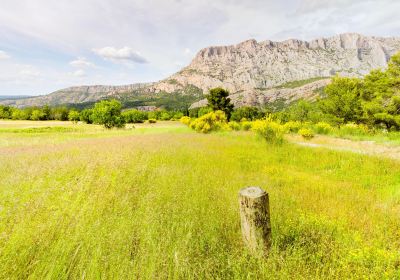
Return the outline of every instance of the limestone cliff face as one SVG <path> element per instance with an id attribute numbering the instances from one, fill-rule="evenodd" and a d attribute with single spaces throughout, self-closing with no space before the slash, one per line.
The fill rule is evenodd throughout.
<path id="1" fill-rule="evenodd" d="M 102 86 L 74 87 L 54 92 L 48 95 L 33 98 L 14 100 L 0 101 L 0 104 L 7 104 L 21 107 L 26 106 L 38 106 L 46 104 L 54 105 L 68 103 L 79 103 L 98 100 L 109 97 L 118 97 L 122 93 L 127 96 L 139 93 L 143 95 L 161 92 L 191 94 L 200 90 L 207 93 L 210 88 L 223 87 L 229 90 L 232 95 L 240 94 L 242 100 L 247 100 L 246 102 L 236 101 L 238 106 L 247 105 L 263 105 L 258 101 L 268 102 L 272 99 L 268 95 L 288 95 L 273 88 L 291 81 L 306 80 L 317 77 L 330 77 L 336 74 L 351 76 L 361 76 L 376 68 L 386 67 L 388 61 L 393 54 L 400 50 L 400 38 L 390 38 L 370 37 L 352 33 L 347 33 L 328 38 L 321 38 L 310 41 L 304 41 L 293 39 L 280 42 L 266 41 L 260 42 L 249 40 L 236 45 L 228 46 L 210 47 L 200 50 L 190 64 L 179 72 L 159 82 L 148 84 L 138 84 L 123 86 Z M 291 99 L 302 98 L 302 95 L 309 96 L 309 91 L 303 92 L 299 90 Z"/>
<path id="2" fill-rule="evenodd" d="M 237 45 L 229 46 L 211 47 L 203 49 L 196 55 L 191 64 L 178 73 L 169 78 L 175 80 L 180 85 L 192 84 L 207 92 L 212 87 L 222 86 L 234 93 L 242 90 L 267 89 L 292 81 L 309 79 L 315 77 L 329 77 L 336 74 L 351 76 L 360 76 L 368 73 L 371 69 L 385 67 L 389 59 L 395 52 L 400 51 L 400 38 L 387 38 L 369 37 L 358 34 L 349 33 L 327 38 L 321 38 L 309 42 L 292 39 L 281 42 L 266 41 L 260 42 L 253 40 L 248 40 Z"/>

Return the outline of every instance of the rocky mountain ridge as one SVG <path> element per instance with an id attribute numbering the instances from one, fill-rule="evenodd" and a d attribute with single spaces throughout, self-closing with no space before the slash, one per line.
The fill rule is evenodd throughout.
<path id="1" fill-rule="evenodd" d="M 336 74 L 347 76 L 361 76 L 376 68 L 385 68 L 391 56 L 400 50 L 400 38 L 393 37 L 389 38 L 366 36 L 354 33 L 346 33 L 327 38 L 321 38 L 310 41 L 292 39 L 280 42 L 248 40 L 237 45 L 208 47 L 200 50 L 189 65 L 177 73 L 159 82 L 147 84 L 137 84 L 125 86 L 109 86 L 75 87 L 58 91 L 48 95 L 14 101 L 0 101 L 0 104 L 7 104 L 21 107 L 26 106 L 37 106 L 47 104 L 54 105 L 66 103 L 79 103 L 114 97 L 119 98 L 122 93 L 124 97 L 130 97 L 152 95 L 160 93 L 177 93 L 190 95 L 194 92 L 200 92 L 207 93 L 210 88 L 223 87 L 231 91 L 233 101 L 235 96 L 240 96 L 241 101 L 236 101 L 237 106 L 248 105 L 261 105 L 274 99 L 270 96 L 291 96 L 290 100 L 311 96 L 306 86 L 301 88 L 306 92 L 297 90 L 294 97 L 286 91 L 277 91 L 275 87 L 289 82 L 301 80 L 307 80 L 318 77 L 330 77 Z M 318 85 L 323 82 L 318 82 L 312 86 Z"/>

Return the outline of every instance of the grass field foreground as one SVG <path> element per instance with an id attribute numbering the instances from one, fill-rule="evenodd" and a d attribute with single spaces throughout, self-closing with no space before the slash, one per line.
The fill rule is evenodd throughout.
<path id="1" fill-rule="evenodd" d="M 0 130 L 0 279 L 170 279 L 342 279 L 361 278 L 380 279 L 400 277 L 400 162 L 392 160 L 319 148 L 313 149 L 292 144 L 270 145 L 250 132 L 228 132 L 205 135 L 196 133 L 181 125 L 169 123 L 124 130 L 106 130 L 92 126 L 62 125 L 42 131 L 21 131 L 27 127 L 13 127 L 11 121 L 9 126 Z M 241 242 L 237 195 L 240 188 L 249 185 L 260 186 L 269 192 L 272 216 L 273 246 L 268 259 L 264 260 L 253 257 L 247 253 Z"/>

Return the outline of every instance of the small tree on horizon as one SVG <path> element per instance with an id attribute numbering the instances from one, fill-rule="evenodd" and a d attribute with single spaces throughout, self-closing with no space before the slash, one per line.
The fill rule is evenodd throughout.
<path id="1" fill-rule="evenodd" d="M 93 123 L 102 124 L 105 128 L 109 129 L 113 127 L 122 127 L 125 125 L 125 121 L 121 113 L 121 107 L 122 107 L 120 102 L 116 100 L 104 100 L 95 104 L 92 113 L 92 117 Z"/>
<path id="2" fill-rule="evenodd" d="M 207 94 L 208 105 L 213 111 L 217 111 L 220 110 L 224 112 L 229 120 L 234 107 L 234 105 L 230 103 L 229 92 L 226 90 L 220 87 L 216 88 L 214 88 L 210 90 L 208 96 Z"/>

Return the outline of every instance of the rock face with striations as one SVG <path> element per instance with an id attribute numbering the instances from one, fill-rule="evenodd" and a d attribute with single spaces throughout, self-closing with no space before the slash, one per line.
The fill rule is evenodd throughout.
<path id="1" fill-rule="evenodd" d="M 393 54 L 400 50 L 400 38 L 392 38 L 370 37 L 352 33 L 347 33 L 328 38 L 322 38 L 310 41 L 304 41 L 292 39 L 280 42 L 266 41 L 260 42 L 249 40 L 236 45 L 228 46 L 210 47 L 200 50 L 189 66 L 184 68 L 179 72 L 159 82 L 148 84 L 138 84 L 118 87 L 106 86 L 75 87 L 55 92 L 51 94 L 34 98 L 4 101 L 0 101 L 0 104 L 15 105 L 19 107 L 48 104 L 53 105 L 67 103 L 80 103 L 110 97 L 118 97 L 123 92 L 125 97 L 138 92 L 144 95 L 158 93 L 175 93 L 192 94 L 197 91 L 207 93 L 210 88 L 223 87 L 230 91 L 237 106 L 250 105 L 263 105 L 263 102 L 269 102 L 275 98 L 290 96 L 292 100 L 304 97 L 308 98 L 314 96 L 310 92 L 310 86 L 295 90 L 276 90 L 276 87 L 292 81 L 306 80 L 318 77 L 330 77 L 336 74 L 348 76 L 361 76 L 376 68 L 386 67 L 388 61 Z M 312 88 L 325 82 L 313 83 Z M 192 106 L 199 106 L 201 102 Z"/>
<path id="2" fill-rule="evenodd" d="M 349 76 L 360 76 L 368 73 L 371 69 L 385 67 L 391 56 L 400 49 L 400 38 L 387 38 L 369 37 L 358 34 L 349 33 L 339 35 L 329 38 L 321 38 L 309 42 L 292 39 L 281 42 L 266 41 L 260 42 L 253 40 L 248 40 L 237 45 L 205 48 L 199 52 L 190 65 L 170 78 L 175 80 L 181 85 L 192 84 L 206 91 L 211 88 L 221 86 L 228 89 L 232 94 L 243 90 L 268 89 L 291 81 L 304 80 L 316 77 L 329 77 L 337 74 Z"/>

